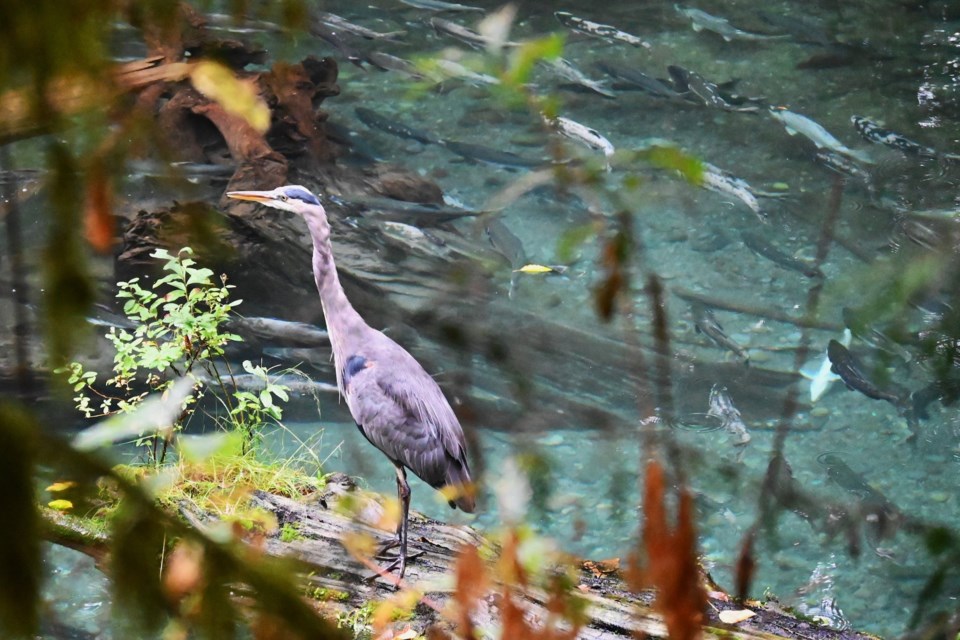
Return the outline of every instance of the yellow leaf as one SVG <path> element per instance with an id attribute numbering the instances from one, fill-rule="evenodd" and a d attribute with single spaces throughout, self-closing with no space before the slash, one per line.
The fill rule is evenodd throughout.
<path id="1" fill-rule="evenodd" d="M 48 506 L 53 509 L 60 511 L 65 511 L 69 510 L 73 508 L 73 504 L 70 500 L 57 499 L 59 500 L 54 500 L 48 503 Z"/>
<path id="2" fill-rule="evenodd" d="M 383 510 L 379 519 L 377 526 L 384 530 L 390 531 L 395 530 L 402 516 L 402 506 L 398 499 L 385 499 L 383 505 Z"/>
<path id="3" fill-rule="evenodd" d="M 76 482 L 72 481 L 62 481 L 49 485 L 45 490 L 49 492 L 57 492 L 64 491 L 73 487 L 76 486 Z"/>
<path id="4" fill-rule="evenodd" d="M 721 621 L 727 624 L 736 624 L 758 615 L 753 611 L 745 609 L 746 610 L 726 610 L 720 611 L 718 615 Z"/>
<path id="5" fill-rule="evenodd" d="M 355 557 L 364 558 L 370 558 L 375 554 L 377 547 L 375 540 L 369 535 L 362 533 L 349 533 L 344 535 L 341 541 L 344 547 L 349 553 Z"/>
<path id="6" fill-rule="evenodd" d="M 536 274 L 551 273 L 555 271 L 552 267 L 536 264 L 528 264 L 513 271 L 516 272 L 531 274 Z"/>
<path id="7" fill-rule="evenodd" d="M 191 75 L 192 85 L 204 96 L 218 103 L 229 113 L 245 119 L 253 128 L 262 133 L 266 132 L 270 124 L 270 110 L 258 93 L 255 82 L 238 79 L 228 67 L 212 61 L 201 61 L 194 66 Z"/>

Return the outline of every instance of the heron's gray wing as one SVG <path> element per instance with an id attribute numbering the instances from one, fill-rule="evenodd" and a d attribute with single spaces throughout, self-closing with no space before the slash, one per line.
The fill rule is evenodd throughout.
<path id="1" fill-rule="evenodd" d="M 448 469 L 451 463 L 460 464 L 468 473 L 463 432 L 453 411 L 437 384 L 407 352 L 394 345 L 399 351 L 366 359 L 365 366 L 355 371 L 345 383 L 345 396 L 354 418 L 368 439 L 392 459 L 402 463 L 431 485 L 440 487 L 447 483 Z"/>

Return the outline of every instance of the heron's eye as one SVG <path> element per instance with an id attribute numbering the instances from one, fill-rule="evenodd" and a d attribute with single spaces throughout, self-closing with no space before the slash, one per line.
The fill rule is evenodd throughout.
<path id="1" fill-rule="evenodd" d="M 282 194 L 278 196 L 278 199 L 283 202 L 284 202 L 288 201 L 288 197 L 286 195 L 282 195 Z"/>

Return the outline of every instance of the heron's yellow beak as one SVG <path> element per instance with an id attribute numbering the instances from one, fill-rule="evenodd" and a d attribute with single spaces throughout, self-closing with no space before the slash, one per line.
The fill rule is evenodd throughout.
<path id="1" fill-rule="evenodd" d="M 275 199 L 273 192 L 265 191 L 235 191 L 226 193 L 227 197 L 234 199 L 264 203 L 273 201 Z"/>

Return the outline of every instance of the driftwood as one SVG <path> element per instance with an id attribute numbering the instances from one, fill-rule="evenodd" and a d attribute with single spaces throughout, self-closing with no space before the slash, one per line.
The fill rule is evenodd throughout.
<path id="1" fill-rule="evenodd" d="M 274 514 L 279 528 L 267 539 L 264 549 L 270 555 L 297 559 L 301 578 L 308 584 L 307 592 L 316 595 L 319 610 L 331 616 L 392 597 L 397 589 L 391 576 L 379 576 L 369 568 L 373 563 L 357 561 L 347 550 L 343 541 L 363 535 L 382 544 L 394 535 L 378 526 L 384 510 L 378 501 L 356 489 L 345 475 L 332 476 L 323 492 L 300 501 L 257 491 L 252 496 L 250 505 Z M 408 563 L 405 583 L 424 594 L 411 619 L 397 623 L 397 629 L 410 627 L 422 634 L 435 625 L 453 630 L 449 610 L 457 555 L 466 544 L 484 549 L 490 563 L 494 562 L 499 549 L 470 527 L 447 525 L 415 513 L 411 513 L 410 552 L 418 555 Z M 588 621 L 577 637 L 592 640 L 631 638 L 641 634 L 651 637 L 668 637 L 663 620 L 653 607 L 653 592 L 632 593 L 613 563 L 581 562 L 574 592 L 587 603 Z M 816 640 L 870 638 L 867 634 L 833 630 L 796 617 L 777 608 L 776 604 L 737 604 L 702 575 L 709 597 L 703 637 L 748 639 L 797 638 Z M 47 511 L 47 535 L 50 540 L 103 560 L 109 545 L 108 538 L 83 528 L 83 523 Z M 537 588 L 525 588 L 514 593 L 529 623 L 548 619 L 547 594 Z M 499 628 L 499 598 L 492 593 L 481 597 L 470 618 L 477 629 L 488 631 Z M 721 610 L 752 610 L 756 615 L 736 625 L 720 622 Z M 213 517 L 184 508 L 180 511 L 195 527 L 204 528 L 213 522 Z M 285 525 L 298 533 L 294 541 L 281 541 L 278 529 Z"/>

